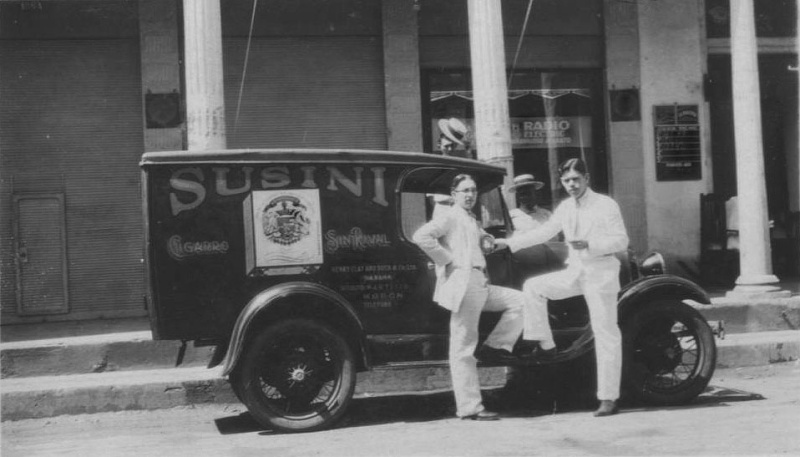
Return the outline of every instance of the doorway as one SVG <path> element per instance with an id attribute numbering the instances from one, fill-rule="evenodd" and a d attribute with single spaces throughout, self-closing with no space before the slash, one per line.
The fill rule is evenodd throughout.
<path id="1" fill-rule="evenodd" d="M 22 316 L 61 314 L 69 312 L 64 194 L 30 194 L 14 195 L 14 228 L 16 248 L 15 258 L 17 285 L 17 313 Z"/>

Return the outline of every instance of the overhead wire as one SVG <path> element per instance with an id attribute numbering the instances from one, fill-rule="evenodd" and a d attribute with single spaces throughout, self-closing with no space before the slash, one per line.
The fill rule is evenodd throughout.
<path id="1" fill-rule="evenodd" d="M 510 90 L 515 70 L 525 34 L 529 20 L 530 15 L 532 10 L 533 0 L 529 0 L 529 2 L 526 13 L 521 33 L 518 42 L 516 49 L 515 55 L 513 61 L 509 74 L 508 80 L 507 87 Z"/>
<path id="2" fill-rule="evenodd" d="M 253 0 L 253 5 L 246 49 L 243 67 L 238 96 L 234 126 L 234 136 L 237 130 L 243 92 L 244 84 L 246 76 L 248 62 L 252 38 L 254 27 L 254 23 L 258 0 Z"/>

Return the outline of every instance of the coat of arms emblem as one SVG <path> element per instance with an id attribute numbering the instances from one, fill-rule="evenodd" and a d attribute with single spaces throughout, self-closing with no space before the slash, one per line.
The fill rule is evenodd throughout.
<path id="1" fill-rule="evenodd" d="M 307 216 L 307 209 L 298 198 L 291 196 L 281 196 L 272 200 L 264 209 L 262 216 L 262 225 L 265 236 L 270 240 L 275 243 L 283 245 L 290 245 L 297 242 L 310 233 L 310 221 Z"/>

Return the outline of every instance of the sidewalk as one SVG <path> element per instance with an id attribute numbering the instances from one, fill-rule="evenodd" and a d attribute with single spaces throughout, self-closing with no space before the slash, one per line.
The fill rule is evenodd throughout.
<path id="1" fill-rule="evenodd" d="M 175 367 L 180 341 L 152 341 L 148 318 L 138 318 L 9 326 L 0 328 L 2 420 L 8 420 L 110 411 L 158 409 L 192 404 L 238 402 L 218 368 L 208 369 L 206 365 L 213 351 L 210 347 L 197 348 L 188 343 L 181 367 Z M 697 307 L 707 319 L 725 321 L 724 339 L 717 338 L 719 368 L 754 366 L 800 359 L 800 281 L 795 280 L 781 285 L 793 293 L 792 297 L 767 300 L 732 300 L 724 296 L 725 290 L 710 290 L 713 305 Z M 390 393 L 444 390 L 449 389 L 449 374 L 445 365 L 409 369 L 383 369 L 359 374 L 356 394 L 360 396 L 383 395 Z M 481 368 L 482 384 L 487 387 L 500 386 L 505 382 L 505 370 L 501 368 Z"/>

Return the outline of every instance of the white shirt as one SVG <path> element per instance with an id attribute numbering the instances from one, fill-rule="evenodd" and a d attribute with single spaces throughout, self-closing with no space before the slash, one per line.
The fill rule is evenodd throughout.
<path id="1" fill-rule="evenodd" d="M 596 193 L 589 188 L 580 199 L 569 198 L 561 202 L 547 222 L 537 229 L 523 233 L 516 233 L 507 240 L 510 249 L 515 252 L 521 249 L 545 242 L 560 232 L 564 233 L 565 241 L 586 240 L 589 249 L 575 250 L 570 245 L 568 263 L 605 257 L 627 248 L 629 240 L 618 205 L 614 200 L 607 196 Z"/>
<path id="2" fill-rule="evenodd" d="M 533 211 L 529 213 L 521 208 L 512 209 L 509 213 L 513 223 L 515 231 L 524 232 L 535 229 L 541 226 L 550 218 L 552 214 L 549 210 L 536 206 L 535 206 Z"/>
<path id="3" fill-rule="evenodd" d="M 476 267 L 485 268 L 486 264 L 485 258 L 480 246 L 480 240 L 483 235 L 483 231 L 473 213 L 467 211 L 463 208 L 457 205 L 454 212 L 459 216 L 460 222 L 467 225 L 467 229 L 469 234 L 468 239 L 471 266 Z"/>

